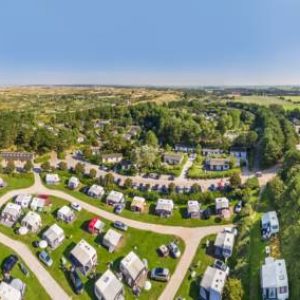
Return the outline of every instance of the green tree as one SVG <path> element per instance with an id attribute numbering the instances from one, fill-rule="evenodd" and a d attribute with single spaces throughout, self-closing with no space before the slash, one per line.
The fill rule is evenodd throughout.
<path id="1" fill-rule="evenodd" d="M 224 291 L 224 299 L 227 300 L 242 300 L 244 296 L 244 290 L 242 285 L 241 280 L 240 280 L 236 278 L 228 278 L 225 284 Z"/>
<path id="2" fill-rule="evenodd" d="M 33 168 L 33 163 L 29 160 L 27 160 L 26 163 L 25 163 L 23 168 L 25 172 L 30 172 Z"/>
<path id="3" fill-rule="evenodd" d="M 85 167 L 83 163 L 79 163 L 79 161 L 75 166 L 75 173 L 78 175 L 84 175 L 85 171 Z"/>
<path id="4" fill-rule="evenodd" d="M 157 137 L 153 131 L 151 130 L 149 130 L 146 135 L 145 141 L 147 145 L 155 148 L 158 147 L 158 141 Z"/>
<path id="5" fill-rule="evenodd" d="M 10 174 L 12 174 L 15 170 L 15 165 L 14 161 L 8 161 L 8 162 L 5 168 L 5 173 Z"/>
<path id="6" fill-rule="evenodd" d="M 123 186 L 127 189 L 132 188 L 133 184 L 133 182 L 131 178 L 126 178 L 124 182 L 124 185 Z"/>
<path id="7" fill-rule="evenodd" d="M 42 171 L 46 172 L 50 170 L 51 168 L 50 162 L 48 161 L 46 161 L 42 163 L 40 167 L 41 167 Z"/>
<path id="8" fill-rule="evenodd" d="M 66 171 L 68 167 L 66 162 L 62 161 L 60 163 L 59 161 L 58 167 L 60 170 L 65 171 Z"/>
<path id="9" fill-rule="evenodd" d="M 91 168 L 89 172 L 89 177 L 93 179 L 96 178 L 97 172 L 94 168 Z"/>
<path id="10" fill-rule="evenodd" d="M 104 185 L 108 187 L 112 186 L 114 182 L 114 178 L 113 174 L 109 173 L 107 173 L 104 177 L 103 181 Z"/>
<path id="11" fill-rule="evenodd" d="M 240 186 L 241 184 L 241 178 L 239 174 L 237 173 L 235 173 L 231 175 L 229 181 L 231 185 L 232 188 L 236 188 Z"/>

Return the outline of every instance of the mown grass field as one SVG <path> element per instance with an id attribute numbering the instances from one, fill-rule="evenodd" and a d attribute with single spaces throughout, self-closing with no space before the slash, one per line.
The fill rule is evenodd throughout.
<path id="1" fill-rule="evenodd" d="M 34 177 L 32 173 L 14 173 L 10 175 L 4 174 L 0 174 L 0 176 L 4 181 L 7 185 L 3 188 L 0 188 L 0 196 L 11 190 L 18 189 L 26 188 L 32 186 L 34 183 Z"/>
<path id="2" fill-rule="evenodd" d="M 24 299 L 27 300 L 46 300 L 50 299 L 49 295 L 48 295 L 35 276 L 30 270 L 27 266 L 26 266 L 30 273 L 28 277 L 25 276 L 22 272 L 18 264 L 13 268 L 13 269 L 11 273 L 12 278 L 17 278 L 23 281 L 26 285 L 26 290 Z M 17 255 L 11 249 L 0 243 L 0 259 L 1 265 L 4 260 L 4 259 L 10 255 L 14 254 Z M 23 263 L 25 266 L 25 264 L 19 256 L 19 262 Z"/>
<path id="3" fill-rule="evenodd" d="M 120 246 L 114 253 L 109 253 L 107 249 L 100 244 L 101 236 L 94 236 L 87 232 L 87 223 L 95 215 L 83 210 L 77 214 L 76 220 L 71 224 L 67 224 L 61 221 L 56 221 L 56 212 L 61 207 L 70 204 L 66 201 L 52 197 L 52 205 L 51 212 L 41 214 L 42 218 L 43 228 L 39 234 L 30 233 L 26 236 L 20 236 L 16 234 L 14 229 L 8 228 L 0 224 L 0 231 L 13 238 L 25 243 L 34 254 L 38 255 L 39 251 L 32 246 L 32 242 L 40 238 L 43 231 L 47 229 L 52 224 L 56 223 L 63 228 L 66 238 L 62 245 L 53 251 L 49 250 L 50 254 L 55 263 L 49 268 L 45 267 L 50 273 L 70 296 L 74 299 L 95 299 L 94 292 L 93 293 L 95 280 L 86 277 L 82 277 L 85 284 L 85 292 L 81 295 L 75 295 L 70 285 L 68 273 L 63 270 L 60 265 L 60 259 L 63 257 L 68 258 L 69 253 L 72 249 L 81 239 L 85 239 L 89 243 L 97 250 L 98 257 L 97 276 L 105 272 L 110 263 L 113 270 L 118 270 L 121 259 L 133 250 L 142 258 L 147 258 L 150 269 L 159 266 L 165 267 L 170 269 L 172 274 L 178 261 L 170 257 L 162 258 L 157 254 L 157 249 L 161 244 L 165 244 L 176 239 L 182 252 L 184 251 L 184 244 L 174 236 L 162 235 L 146 231 L 140 231 L 135 229 L 129 228 L 126 234 L 122 232 L 123 236 Z M 151 292 L 143 291 L 139 299 L 158 299 L 166 283 L 154 282 L 153 280 Z M 135 299 L 130 289 L 125 286 L 126 288 L 126 299 Z M 112 226 L 111 222 L 101 219 L 105 224 L 105 232 Z"/>

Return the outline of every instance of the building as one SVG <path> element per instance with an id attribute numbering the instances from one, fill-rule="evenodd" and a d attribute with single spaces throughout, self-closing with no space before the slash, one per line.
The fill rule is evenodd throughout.
<path id="1" fill-rule="evenodd" d="M 28 208 L 30 203 L 32 199 L 32 195 L 28 194 L 18 194 L 20 195 L 16 196 L 14 202 L 19 205 L 23 208 Z"/>
<path id="2" fill-rule="evenodd" d="M 57 219 L 63 221 L 67 223 L 69 223 L 73 222 L 76 216 L 73 210 L 68 206 L 62 206 L 57 212 Z"/>
<path id="3" fill-rule="evenodd" d="M 170 217 L 172 214 L 174 208 L 174 204 L 173 200 L 167 199 L 158 199 L 155 209 L 155 214 L 159 215 L 161 217 Z"/>
<path id="4" fill-rule="evenodd" d="M 233 251 L 235 237 L 234 234 L 226 231 L 224 231 L 219 233 L 218 232 L 214 245 L 215 255 L 218 257 L 228 258 L 232 255 Z"/>
<path id="5" fill-rule="evenodd" d="M 230 163 L 229 159 L 221 158 L 207 158 L 205 161 L 205 166 L 206 170 L 211 171 L 225 171 L 230 169 Z"/>
<path id="6" fill-rule="evenodd" d="M 97 253 L 95 249 L 89 244 L 84 240 L 82 240 L 71 250 L 70 255 L 70 259 L 72 263 L 73 266 L 79 270 L 82 274 L 86 276 L 87 275 L 94 269 L 97 263 Z"/>
<path id="7" fill-rule="evenodd" d="M 177 165 L 182 163 L 183 159 L 183 155 L 179 153 L 166 153 L 165 155 L 164 153 L 163 159 L 164 163 L 166 163 L 172 165 Z"/>
<path id="8" fill-rule="evenodd" d="M 94 290 L 95 295 L 98 300 L 123 300 L 125 299 L 124 294 L 125 296 L 125 293 L 123 285 L 112 272 L 112 271 L 108 269 L 95 283 Z"/>
<path id="9" fill-rule="evenodd" d="M 102 163 L 105 164 L 113 164 L 121 162 L 123 159 L 123 155 L 120 153 L 112 153 L 110 154 L 102 154 Z"/>
<path id="10" fill-rule="evenodd" d="M 279 222 L 276 211 L 270 211 L 268 212 L 267 212 L 262 215 L 261 222 L 262 233 L 263 237 L 268 238 L 275 234 L 279 232 Z"/>
<path id="11" fill-rule="evenodd" d="M 145 283 L 147 279 L 147 275 L 148 271 L 146 266 L 142 260 L 132 251 L 126 256 L 126 257 L 121 260 L 120 266 L 120 270 L 126 283 L 131 287 L 143 288 Z"/>
<path id="12" fill-rule="evenodd" d="M 45 177 L 46 184 L 52 185 L 53 184 L 58 184 L 60 181 L 58 174 L 46 174 L 46 179 Z"/>
<path id="13" fill-rule="evenodd" d="M 137 196 L 134 196 L 134 197 L 131 203 L 131 207 L 130 205 L 132 211 L 137 212 L 144 212 L 145 207 L 146 203 L 146 202 L 145 198 Z"/>
<path id="14" fill-rule="evenodd" d="M 74 176 L 73 176 L 69 179 L 68 184 L 68 188 L 72 189 L 76 189 L 79 185 L 80 183 L 78 178 Z"/>
<path id="15" fill-rule="evenodd" d="M 188 146 L 184 145 L 178 145 L 180 144 L 176 145 L 175 144 L 174 150 L 175 148 L 175 151 L 187 153 L 191 153 L 195 152 L 195 147 Z"/>
<path id="16" fill-rule="evenodd" d="M 231 148 L 230 151 L 230 155 L 236 158 L 240 161 L 247 161 L 247 149 L 243 148 Z"/>
<path id="17" fill-rule="evenodd" d="M 3 300 L 21 300 L 22 298 L 21 292 L 17 289 L 9 284 L 3 281 L 0 284 L 0 299 Z"/>
<path id="18" fill-rule="evenodd" d="M 282 300 L 287 300 L 289 297 L 289 292 L 288 277 L 286 268 L 286 264 L 284 259 L 275 259 L 271 257 L 267 257 L 265 260 L 265 264 L 261 266 L 261 282 L 262 296 L 264 300 L 269 300 L 273 299 Z"/>
<path id="19" fill-rule="evenodd" d="M 30 207 L 33 211 L 37 211 L 41 212 L 45 210 L 46 208 L 51 206 L 51 200 L 49 198 L 35 197 L 31 200 Z"/>
<path id="20" fill-rule="evenodd" d="M 229 200 L 225 197 L 220 197 L 215 199 L 215 213 L 221 217 L 226 219 L 230 218 L 231 213 L 230 211 Z"/>
<path id="21" fill-rule="evenodd" d="M 0 157 L 5 161 L 9 161 L 22 162 L 29 161 L 33 160 L 34 156 L 33 153 L 25 152 L 15 152 L 4 151 L 0 152 Z"/>
<path id="22" fill-rule="evenodd" d="M 200 218 L 200 205 L 198 201 L 190 200 L 189 200 L 187 204 L 187 216 L 190 218 L 197 219 L 195 218 Z"/>
<path id="23" fill-rule="evenodd" d="M 202 151 L 203 156 L 215 156 L 213 155 L 217 156 L 223 154 L 224 152 L 223 150 L 219 149 L 203 148 Z"/>
<path id="24" fill-rule="evenodd" d="M 34 232 L 38 232 L 40 229 L 42 225 L 42 221 L 40 215 L 32 211 L 29 211 L 22 220 L 21 222 L 21 226 L 27 227 L 29 231 Z"/>
<path id="25" fill-rule="evenodd" d="M 123 237 L 120 233 L 110 228 L 104 236 L 102 241 L 103 247 L 104 245 L 107 249 L 108 247 L 109 252 L 114 252 Z"/>
<path id="26" fill-rule="evenodd" d="M 26 289 L 26 284 L 21 280 L 17 278 L 15 278 L 11 280 L 10 285 L 12 287 L 19 291 L 20 291 L 20 292 L 22 296 L 23 297 L 24 297 Z"/>
<path id="27" fill-rule="evenodd" d="M 65 237 L 65 235 L 63 229 L 56 224 L 54 224 L 51 226 L 43 233 L 42 238 L 47 241 L 48 245 L 53 249 L 55 249 L 64 241 Z"/>
<path id="28" fill-rule="evenodd" d="M 123 193 L 112 190 L 109 194 L 106 199 L 106 203 L 109 205 L 114 206 L 118 204 L 121 204 L 125 202 L 124 194 Z"/>
<path id="29" fill-rule="evenodd" d="M 208 266 L 202 278 L 200 285 L 200 299 L 207 300 L 222 300 L 222 296 L 224 287 L 226 280 L 226 272 L 222 270 L 218 269 Z"/>
<path id="30" fill-rule="evenodd" d="M 103 230 L 105 226 L 105 225 L 102 221 L 101 222 L 99 217 L 95 217 L 89 221 L 88 226 L 88 231 L 93 234 L 100 234 Z"/>
<path id="31" fill-rule="evenodd" d="M 88 195 L 89 196 L 93 198 L 100 199 L 104 196 L 105 192 L 103 187 L 99 185 L 93 184 L 89 189 L 87 193 Z"/>
<path id="32" fill-rule="evenodd" d="M 1 223 L 6 226 L 11 227 L 17 222 L 20 217 L 22 213 L 22 208 L 20 205 L 13 203 L 8 203 L 2 211 L 1 214 Z"/>

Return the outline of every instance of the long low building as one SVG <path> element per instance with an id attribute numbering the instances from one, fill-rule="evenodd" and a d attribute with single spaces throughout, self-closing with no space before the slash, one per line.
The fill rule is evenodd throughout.
<path id="1" fill-rule="evenodd" d="M 23 162 L 25 161 L 29 161 L 33 160 L 34 156 L 34 154 L 29 152 L 16 152 L 2 151 L 1 153 L 0 151 L 0 156 L 3 160 L 8 161 L 19 161 Z"/>

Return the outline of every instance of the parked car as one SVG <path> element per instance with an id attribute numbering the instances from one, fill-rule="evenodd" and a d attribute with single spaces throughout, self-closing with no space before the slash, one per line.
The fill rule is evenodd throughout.
<path id="1" fill-rule="evenodd" d="M 170 278 L 170 274 L 169 269 L 165 268 L 157 267 L 158 268 L 154 268 L 151 270 L 150 277 L 153 280 L 168 282 Z"/>
<path id="2" fill-rule="evenodd" d="M 115 221 L 113 224 L 113 226 L 117 229 L 124 231 L 127 231 L 128 227 L 127 225 L 120 221 Z"/>
<path id="3" fill-rule="evenodd" d="M 121 214 L 124 209 L 125 209 L 125 204 L 119 204 L 115 206 L 114 209 L 114 213 L 119 214 Z"/>
<path id="4" fill-rule="evenodd" d="M 175 258 L 179 258 L 181 256 L 181 252 L 179 248 L 175 242 L 170 242 L 172 243 L 168 244 L 168 246 L 167 246 L 170 252 L 171 256 L 173 256 Z"/>
<path id="5" fill-rule="evenodd" d="M 11 255 L 9 256 L 5 259 L 3 263 L 2 268 L 3 273 L 9 273 L 14 267 L 18 261 L 20 259 L 15 255 Z"/>
<path id="6" fill-rule="evenodd" d="M 262 177 L 262 175 L 263 175 L 261 171 L 259 171 L 255 173 L 256 177 Z"/>
<path id="7" fill-rule="evenodd" d="M 169 254 L 169 250 L 167 246 L 165 245 L 161 245 L 158 249 L 159 254 L 163 257 L 167 257 Z"/>
<path id="8" fill-rule="evenodd" d="M 210 218 L 211 214 L 211 210 L 212 209 L 208 208 L 206 209 L 202 211 L 201 210 L 201 214 L 202 218 L 206 220 Z"/>
<path id="9" fill-rule="evenodd" d="M 214 261 L 213 267 L 214 267 L 223 271 L 227 274 L 228 277 L 230 270 L 230 268 L 222 261 L 217 259 L 217 260 Z"/>
<path id="10" fill-rule="evenodd" d="M 44 249 L 41 253 L 40 251 L 39 258 L 43 263 L 49 267 L 52 266 L 53 262 L 53 261 L 49 255 Z"/>
<path id="11" fill-rule="evenodd" d="M 22 263 L 19 263 L 19 266 L 23 274 L 27 277 L 28 277 L 30 273 L 29 272 L 29 271 L 26 266 Z"/>
<path id="12" fill-rule="evenodd" d="M 83 282 L 82 281 L 80 277 L 76 271 L 77 270 L 71 270 L 70 273 L 70 280 L 75 293 L 77 294 L 81 294 L 83 292 L 84 288 Z"/>
<path id="13" fill-rule="evenodd" d="M 71 208 L 76 211 L 78 211 L 78 212 L 82 210 L 82 208 L 77 202 L 73 202 L 72 204 L 71 202 Z"/>
<path id="14" fill-rule="evenodd" d="M 235 213 L 240 213 L 242 209 L 242 203 L 243 205 L 242 201 L 238 201 L 238 202 L 235 207 L 234 209 Z"/>
<path id="15" fill-rule="evenodd" d="M 174 175 L 170 175 L 168 179 L 171 181 L 172 181 L 176 178 L 175 177 Z"/>

